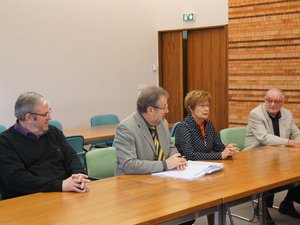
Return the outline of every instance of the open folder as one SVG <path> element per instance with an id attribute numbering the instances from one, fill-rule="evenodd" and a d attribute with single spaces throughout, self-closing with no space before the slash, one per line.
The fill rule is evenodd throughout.
<path id="1" fill-rule="evenodd" d="M 199 161 L 187 161 L 187 165 L 186 169 L 182 171 L 175 169 L 167 171 L 166 171 L 154 173 L 151 174 L 155 176 L 168 177 L 177 179 L 192 180 L 198 178 L 207 174 L 209 174 L 222 170 L 224 167 L 223 163 L 218 163 Z"/>

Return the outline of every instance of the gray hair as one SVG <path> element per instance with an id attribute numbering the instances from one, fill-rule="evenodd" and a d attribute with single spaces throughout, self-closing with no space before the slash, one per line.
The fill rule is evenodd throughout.
<path id="1" fill-rule="evenodd" d="M 38 105 L 48 103 L 48 100 L 47 100 L 41 95 L 35 92 L 30 91 L 24 93 L 19 96 L 15 104 L 15 114 L 16 118 L 20 120 L 24 120 L 25 118 L 26 113 L 31 112 L 35 112 L 36 108 Z"/>
<path id="2" fill-rule="evenodd" d="M 160 87 L 154 86 L 149 86 L 144 89 L 141 92 L 138 97 L 137 102 L 137 111 L 140 113 L 146 113 L 149 106 L 153 106 L 153 107 L 157 106 L 161 96 L 169 97 L 169 95 L 167 91 Z"/>

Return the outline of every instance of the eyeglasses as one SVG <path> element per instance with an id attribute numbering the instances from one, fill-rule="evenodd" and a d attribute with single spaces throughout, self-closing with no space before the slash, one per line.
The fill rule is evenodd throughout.
<path id="1" fill-rule="evenodd" d="M 198 104 L 197 106 L 202 109 L 208 108 L 208 109 L 212 106 L 209 104 Z"/>
<path id="2" fill-rule="evenodd" d="M 52 113 L 52 109 L 50 107 L 49 111 L 43 114 L 39 113 L 29 112 L 27 112 L 33 115 L 37 115 L 46 117 L 50 117 L 48 116 Z"/>
<path id="3" fill-rule="evenodd" d="M 269 105 L 270 104 L 274 103 L 274 105 L 277 105 L 282 103 L 284 101 L 282 100 L 276 100 L 270 99 L 266 99 L 266 101 Z"/>
<path id="4" fill-rule="evenodd" d="M 168 108 L 168 104 L 164 104 L 166 105 L 163 107 L 156 106 L 152 106 L 153 108 L 158 109 L 167 110 Z"/>

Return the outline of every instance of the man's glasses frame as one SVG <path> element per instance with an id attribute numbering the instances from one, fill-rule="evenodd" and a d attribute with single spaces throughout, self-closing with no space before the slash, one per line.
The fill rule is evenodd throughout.
<path id="1" fill-rule="evenodd" d="M 274 103 L 274 105 L 278 105 L 284 102 L 282 101 L 284 100 L 278 100 L 268 99 L 269 98 L 265 99 L 266 103 L 270 104 Z"/>
<path id="2" fill-rule="evenodd" d="M 165 107 L 153 106 L 152 107 L 156 109 L 158 109 L 167 110 L 168 108 L 168 104 L 166 104 Z"/>
<path id="3" fill-rule="evenodd" d="M 52 113 L 52 109 L 50 107 L 49 111 L 43 114 L 42 113 L 28 112 L 29 113 L 33 115 L 36 115 L 46 117 L 50 117 L 48 116 Z"/>

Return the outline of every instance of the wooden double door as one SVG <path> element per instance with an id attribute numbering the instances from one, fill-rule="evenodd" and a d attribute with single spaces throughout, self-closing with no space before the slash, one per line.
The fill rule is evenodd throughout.
<path id="1" fill-rule="evenodd" d="M 227 69 L 227 26 L 219 26 L 200 29 L 187 30 L 169 31 L 159 32 L 159 81 L 161 86 L 168 91 L 170 95 L 169 100 L 169 113 L 167 116 L 168 122 L 174 122 L 182 120 L 186 116 L 186 112 L 184 108 L 184 98 L 189 91 L 196 90 L 206 90 L 212 95 L 212 106 L 210 109 L 210 119 L 218 131 L 228 126 L 228 96 L 227 92 L 228 88 Z"/>

